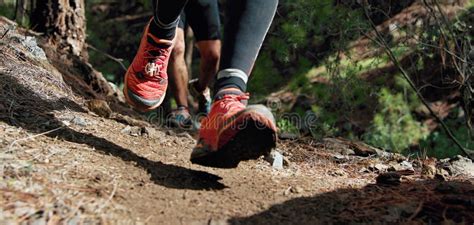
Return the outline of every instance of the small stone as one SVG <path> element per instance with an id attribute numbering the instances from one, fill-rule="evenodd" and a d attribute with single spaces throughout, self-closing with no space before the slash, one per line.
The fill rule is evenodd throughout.
<path id="1" fill-rule="evenodd" d="M 92 99 L 94 100 L 89 100 L 86 104 L 89 110 L 102 117 L 108 118 L 112 115 L 112 111 L 109 106 L 107 102 L 103 100 L 97 99 Z"/>
<path id="2" fill-rule="evenodd" d="M 147 137 L 151 137 L 155 135 L 156 135 L 156 130 L 154 128 L 148 127 L 142 127 L 142 135 Z"/>
<path id="3" fill-rule="evenodd" d="M 300 135 L 296 133 L 282 132 L 278 134 L 278 136 L 280 140 L 294 140 L 299 138 L 300 136 Z"/>
<path id="4" fill-rule="evenodd" d="M 291 187 L 290 190 L 290 192 L 295 194 L 299 194 L 305 191 L 304 190 L 304 189 L 298 186 L 294 186 L 296 187 Z"/>
<path id="5" fill-rule="evenodd" d="M 371 171 L 378 172 L 384 172 L 388 171 L 389 167 L 390 168 L 389 166 L 385 164 L 377 163 L 378 164 L 374 164 L 368 167 L 370 168 L 367 168 Z"/>
<path id="6" fill-rule="evenodd" d="M 125 127 L 125 128 L 121 130 L 121 133 L 130 135 L 135 137 L 142 136 L 143 132 L 142 128 L 140 127 L 134 127 L 129 126 Z"/>
<path id="7" fill-rule="evenodd" d="M 69 126 L 72 124 L 68 121 L 60 121 L 62 122 L 64 126 Z"/>
<path id="8" fill-rule="evenodd" d="M 356 155 L 355 151 L 349 148 L 342 148 L 341 152 L 340 153 L 344 155 Z"/>
<path id="9" fill-rule="evenodd" d="M 274 150 L 269 153 L 264 159 L 271 164 L 273 168 L 279 170 L 283 169 L 284 163 L 284 156 L 280 153 L 277 151 Z"/>
<path id="10" fill-rule="evenodd" d="M 292 187 L 291 186 L 285 190 L 283 194 L 286 196 L 290 195 Z"/>
<path id="11" fill-rule="evenodd" d="M 350 144 L 356 155 L 359 156 L 366 157 L 377 154 L 377 153 L 376 149 L 361 142 L 351 142 Z"/>
<path id="12" fill-rule="evenodd" d="M 341 155 L 337 154 L 339 155 L 334 155 L 333 157 L 333 161 L 337 163 L 344 163 L 349 161 L 349 158 L 348 157 L 344 155 Z"/>
<path id="13" fill-rule="evenodd" d="M 172 136 L 176 136 L 176 133 L 172 130 L 167 130 L 166 133 L 167 135 Z"/>
<path id="14" fill-rule="evenodd" d="M 400 163 L 392 165 L 389 169 L 389 171 L 395 171 L 404 175 L 410 175 L 414 174 L 415 171 L 414 170 L 412 163 L 411 163 L 407 161 L 403 161 Z"/>
<path id="15" fill-rule="evenodd" d="M 131 127 L 129 126 L 127 126 L 121 130 L 121 133 L 124 134 L 129 134 L 131 130 Z"/>
<path id="16" fill-rule="evenodd" d="M 447 168 L 451 175 L 455 176 L 460 175 L 465 175 L 469 176 L 474 177 L 474 163 L 469 159 L 459 155 L 450 160 L 449 164 L 450 164 Z"/>
<path id="17" fill-rule="evenodd" d="M 393 154 L 379 149 L 375 149 L 376 155 L 381 158 L 390 158 L 392 155 Z"/>
<path id="18" fill-rule="evenodd" d="M 88 124 L 84 118 L 80 117 L 75 117 L 71 122 L 76 125 L 81 126 L 87 126 Z"/>

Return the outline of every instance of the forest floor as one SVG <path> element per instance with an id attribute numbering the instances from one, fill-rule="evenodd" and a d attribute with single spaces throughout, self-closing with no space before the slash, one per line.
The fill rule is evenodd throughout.
<path id="1" fill-rule="evenodd" d="M 194 134 L 167 129 L 142 121 L 135 114 L 123 115 L 111 104 L 114 113 L 105 117 L 86 100 L 77 94 L 48 61 L 36 55 L 37 46 L 25 45 L 24 36 L 3 30 L 0 45 L 0 224 L 34 223 L 39 224 L 217 224 L 310 224 L 343 223 L 440 223 L 444 221 L 458 223 L 474 223 L 474 182 L 472 162 L 463 158 L 448 161 L 414 159 L 384 152 L 361 143 L 334 138 L 317 141 L 311 139 L 279 140 L 277 148 L 286 158 L 285 168 L 275 168 L 264 159 L 244 162 L 234 169 L 214 169 L 191 164 L 188 158 L 195 143 Z"/>

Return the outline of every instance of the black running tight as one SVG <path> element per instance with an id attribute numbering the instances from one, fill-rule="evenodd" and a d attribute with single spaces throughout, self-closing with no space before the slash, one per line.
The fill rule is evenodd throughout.
<path id="1" fill-rule="evenodd" d="M 277 8 L 278 0 L 228 0 L 225 17 L 226 18 L 222 52 L 220 67 L 220 71 L 217 76 L 217 80 L 215 84 L 215 92 L 223 88 L 230 87 L 236 87 L 245 92 L 247 80 L 267 32 L 269 28 Z M 154 23 L 152 23 L 151 32 L 158 37 L 171 40 L 175 34 L 175 30 L 179 16 L 185 5 L 188 0 L 153 0 L 154 12 L 155 12 Z"/>

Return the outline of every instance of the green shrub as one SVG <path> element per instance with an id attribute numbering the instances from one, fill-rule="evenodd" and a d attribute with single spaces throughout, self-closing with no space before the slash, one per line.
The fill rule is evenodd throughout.
<path id="1" fill-rule="evenodd" d="M 444 131 L 440 126 L 439 128 L 432 132 L 425 140 L 420 143 L 420 147 L 423 152 L 426 152 L 426 155 L 433 157 L 442 158 L 446 158 L 464 154 L 461 151 L 453 142 Z M 445 120 L 446 125 L 450 128 L 453 134 L 463 146 L 469 149 L 474 149 L 474 139 L 471 135 L 469 131 L 467 126 L 465 126 L 465 119 L 459 109 L 453 111 Z"/>
<path id="2" fill-rule="evenodd" d="M 402 152 L 411 146 L 417 144 L 428 136 L 428 129 L 419 122 L 414 119 L 407 103 L 404 99 L 403 95 L 400 93 L 393 94 L 386 88 L 382 88 L 379 97 L 379 110 L 376 114 L 373 120 L 373 123 L 369 130 L 364 136 L 364 138 L 368 143 L 381 148 L 395 152 Z"/>

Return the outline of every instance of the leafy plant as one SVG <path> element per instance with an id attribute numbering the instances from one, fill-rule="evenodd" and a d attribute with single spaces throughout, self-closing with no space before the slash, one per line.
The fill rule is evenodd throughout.
<path id="1" fill-rule="evenodd" d="M 412 145 L 418 144 L 419 142 L 427 137 L 429 133 L 427 128 L 419 122 L 414 119 L 408 105 L 404 100 L 403 95 L 399 93 L 393 94 L 386 88 L 382 88 L 379 97 L 379 110 L 376 114 L 373 120 L 373 123 L 369 130 L 364 136 L 365 141 L 372 145 L 396 152 L 402 152 L 407 149 Z"/>

